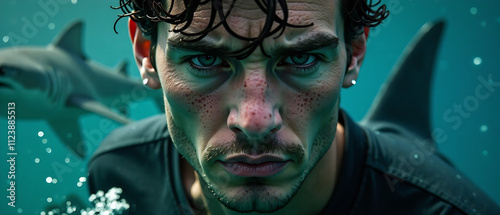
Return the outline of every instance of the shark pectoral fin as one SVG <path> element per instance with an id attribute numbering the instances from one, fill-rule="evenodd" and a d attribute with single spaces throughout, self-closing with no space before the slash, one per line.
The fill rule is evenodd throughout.
<path id="1" fill-rule="evenodd" d="M 122 124 L 126 124 L 132 122 L 130 119 L 112 111 L 111 109 L 104 105 L 92 99 L 86 97 L 75 95 L 73 95 L 69 97 L 68 101 L 68 105 L 70 105 L 81 109 L 89 112 L 97 114 L 115 121 Z"/>
<path id="2" fill-rule="evenodd" d="M 70 148 L 71 151 L 81 158 L 85 157 L 87 153 L 85 142 L 83 142 L 81 136 L 81 132 L 77 117 L 64 117 L 48 121 L 49 124 L 56 133 L 61 140 L 66 146 Z"/>

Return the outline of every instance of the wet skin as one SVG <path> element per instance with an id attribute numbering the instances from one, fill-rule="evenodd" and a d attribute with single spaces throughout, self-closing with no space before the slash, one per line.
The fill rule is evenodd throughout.
<path id="1" fill-rule="evenodd" d="M 185 174 L 185 184 L 192 189 L 189 194 L 195 203 L 203 204 L 213 214 L 244 212 L 273 212 L 277 214 L 318 213 L 323 209 L 332 194 L 340 165 L 343 146 L 343 128 L 338 122 L 338 99 L 348 65 L 344 40 L 343 22 L 337 1 L 288 1 L 289 23 L 301 25 L 315 23 L 311 28 L 288 28 L 280 38 L 266 38 L 263 46 L 271 58 L 266 57 L 258 48 L 246 59 L 240 60 L 222 55 L 216 55 L 206 50 L 225 50 L 234 51 L 244 46 L 245 42 L 232 36 L 222 28 L 214 30 L 200 42 L 188 43 L 182 41 L 183 37 L 167 31 L 173 27 L 159 22 L 156 58 L 157 76 L 165 95 L 166 115 L 171 136 L 178 150 L 196 171 L 194 175 Z M 229 25 L 237 34 L 248 37 L 256 37 L 265 21 L 265 16 L 253 1 L 238 1 L 228 20 Z M 188 31 L 196 32 L 205 27 L 210 11 L 208 7 L 200 7 L 195 14 L 194 20 Z M 184 173 L 190 165 L 183 165 Z"/>

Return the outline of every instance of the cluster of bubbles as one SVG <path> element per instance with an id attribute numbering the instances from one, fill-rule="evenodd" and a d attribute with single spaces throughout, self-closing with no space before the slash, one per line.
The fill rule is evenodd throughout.
<path id="1" fill-rule="evenodd" d="M 124 214 L 130 206 L 125 199 L 119 199 L 122 192 L 122 188 L 113 187 L 107 192 L 99 191 L 95 194 L 90 195 L 89 200 L 95 207 L 91 208 L 82 209 L 78 212 L 77 207 L 73 206 L 71 202 L 69 201 L 66 202 L 66 211 L 62 211 L 57 208 L 47 212 L 44 211 L 39 214 L 42 215 L 69 215 L 73 214 L 90 215 L 115 215 Z"/>

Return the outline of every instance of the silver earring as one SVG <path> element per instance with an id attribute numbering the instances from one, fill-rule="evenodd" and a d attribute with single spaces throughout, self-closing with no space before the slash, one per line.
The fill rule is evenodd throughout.
<path id="1" fill-rule="evenodd" d="M 353 86 L 357 83 L 356 80 L 352 79 L 354 80 L 351 80 L 351 83 Z"/>
<path id="2" fill-rule="evenodd" d="M 149 78 L 145 78 L 144 80 L 143 78 L 143 85 L 146 85 L 147 86 L 149 80 L 147 79 Z"/>

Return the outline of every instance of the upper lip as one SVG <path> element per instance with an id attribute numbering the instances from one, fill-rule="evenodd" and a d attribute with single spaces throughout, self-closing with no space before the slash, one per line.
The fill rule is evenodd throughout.
<path id="1" fill-rule="evenodd" d="M 234 162 L 239 162 L 256 165 L 268 162 L 283 162 L 287 161 L 282 157 L 277 155 L 268 154 L 256 155 L 256 156 L 245 154 L 239 154 L 235 155 L 231 155 L 227 157 L 221 162 L 227 162 L 225 163 Z"/>

